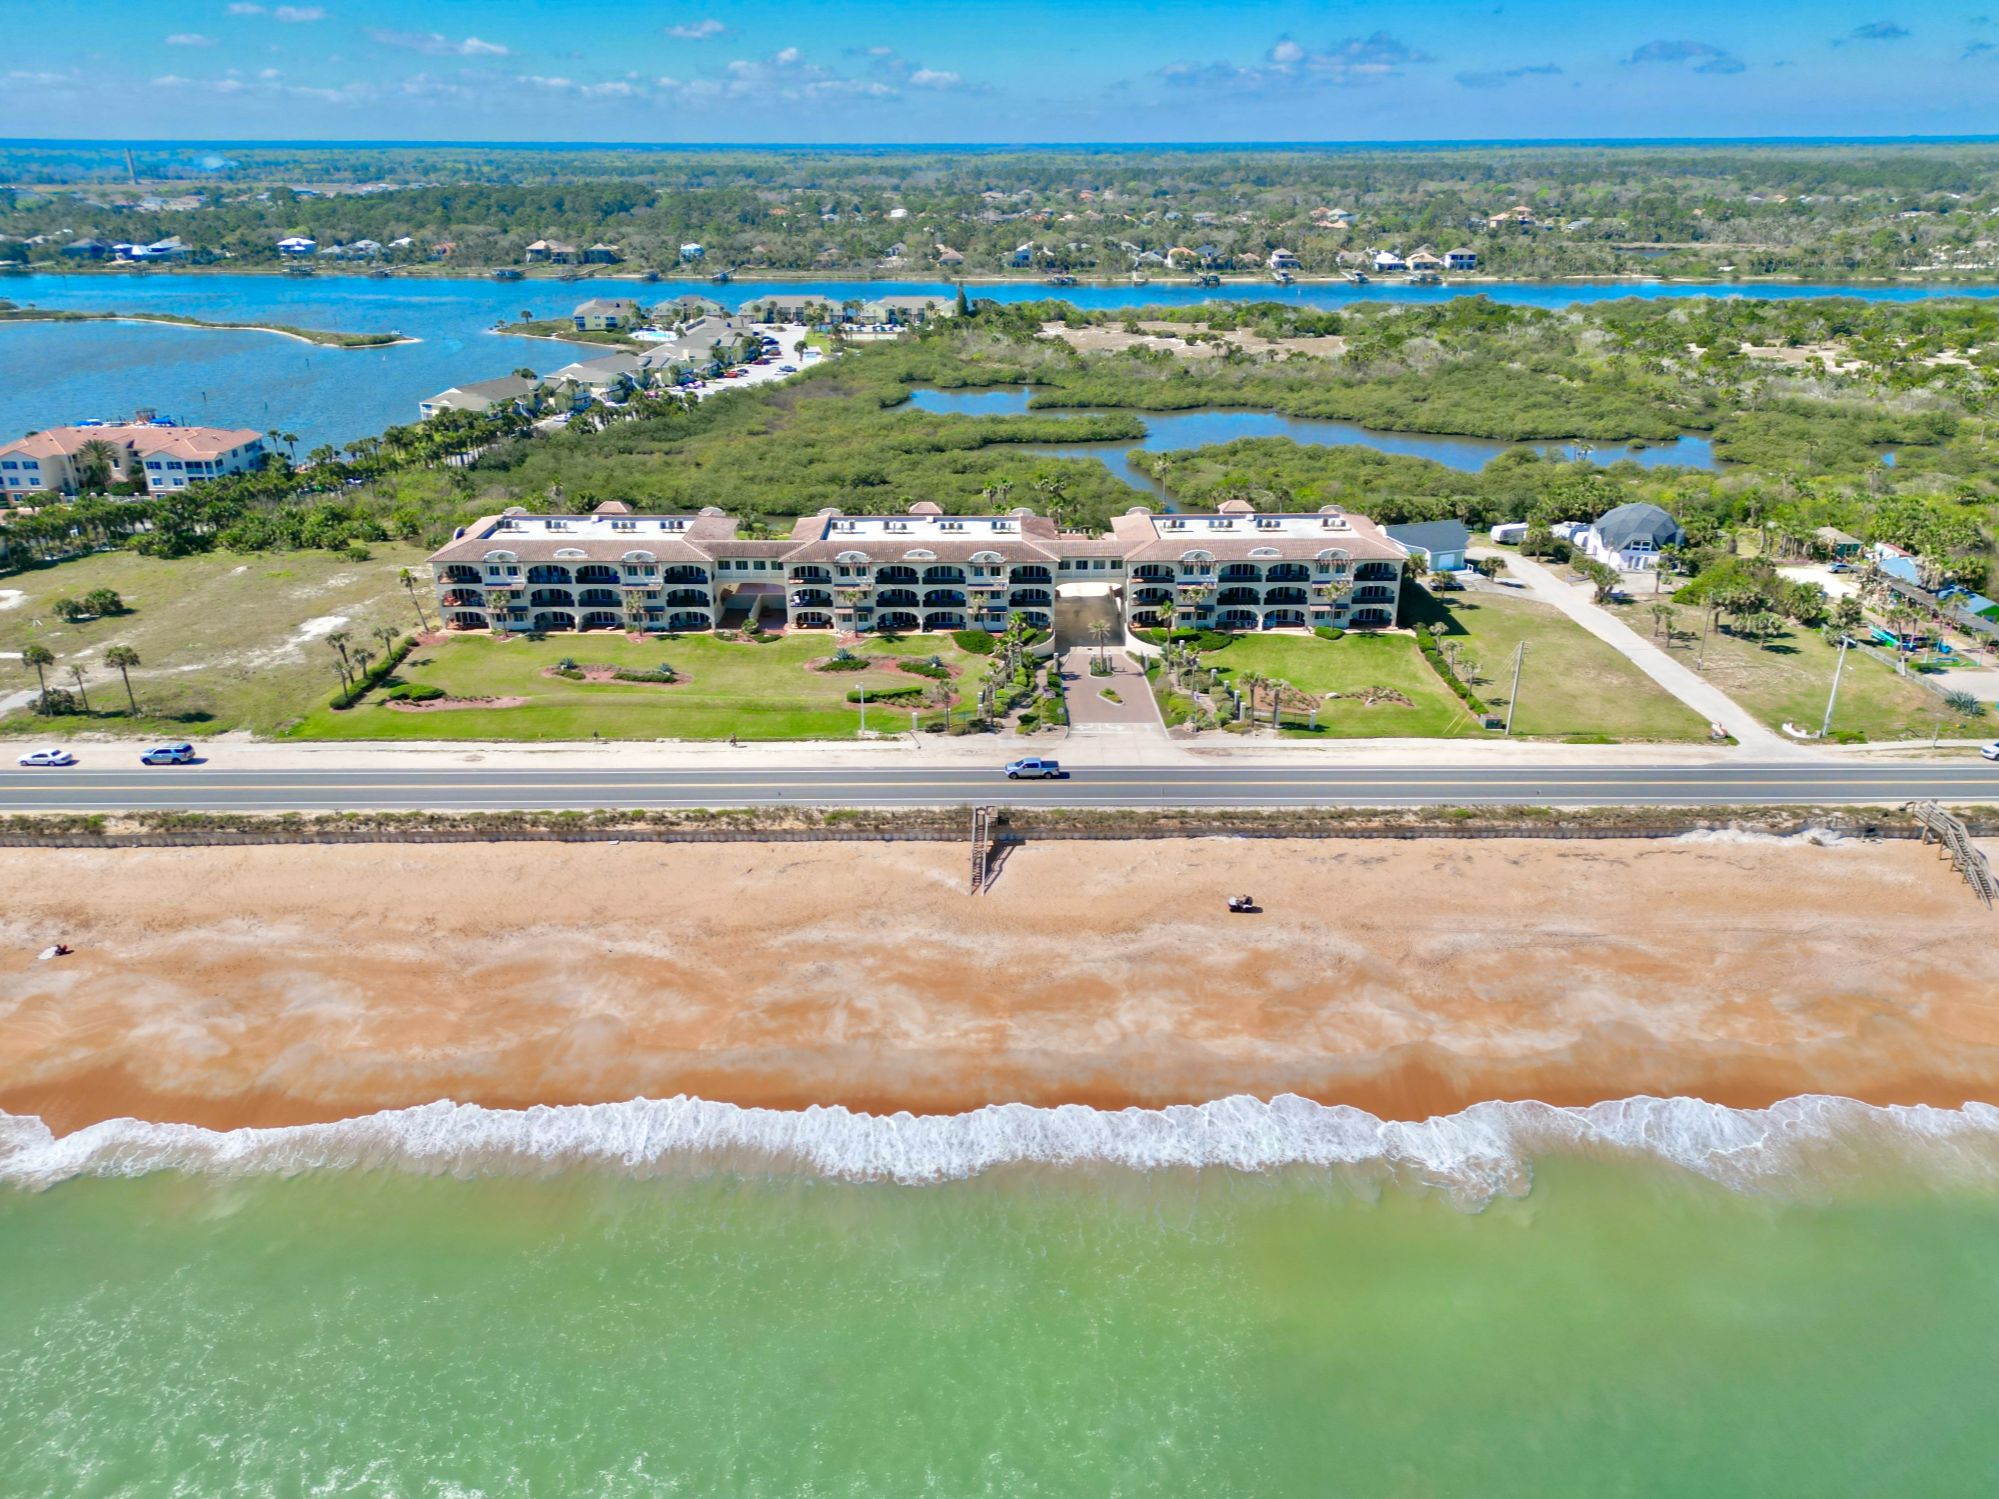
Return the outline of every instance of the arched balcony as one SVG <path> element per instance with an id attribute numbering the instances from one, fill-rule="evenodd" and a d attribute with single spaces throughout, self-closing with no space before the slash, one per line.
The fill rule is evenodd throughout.
<path id="1" fill-rule="evenodd" d="M 1219 627 L 1225 630 L 1253 630 L 1258 627 L 1259 617 L 1256 610 L 1247 608 L 1227 608 L 1222 611 L 1218 621 Z"/>
<path id="2" fill-rule="evenodd" d="M 1259 602 L 1259 591 L 1256 587 L 1224 587 L 1219 593 L 1216 602 L 1222 606 L 1253 606 Z"/>
<path id="3" fill-rule="evenodd" d="M 915 585 L 920 581 L 919 574 L 914 567 L 898 564 L 882 566 L 876 570 L 875 581 L 878 587 L 893 585 Z"/>
<path id="4" fill-rule="evenodd" d="M 453 589 L 445 592 L 440 603 L 447 609 L 464 607 L 483 608 L 484 600 L 482 593 L 478 589 L 464 590 Z"/>
<path id="5" fill-rule="evenodd" d="M 1301 628 L 1307 624 L 1305 610 L 1292 608 L 1267 609 L 1264 618 L 1264 629 L 1292 627 Z"/>
<path id="6" fill-rule="evenodd" d="M 788 601 L 793 608 L 830 609 L 834 602 L 831 590 L 824 588 L 804 588 L 793 590 Z"/>
<path id="7" fill-rule="evenodd" d="M 1262 569 L 1256 565 L 1244 563 L 1230 563 L 1219 569 L 1219 577 L 1222 582 L 1255 582 L 1262 581 Z"/>
<path id="8" fill-rule="evenodd" d="M 1134 588 L 1132 601 L 1135 608 L 1155 608 L 1171 606 L 1173 591 L 1168 587 L 1150 586 Z"/>
<path id="9" fill-rule="evenodd" d="M 962 609 L 965 605 L 966 599 L 963 593 L 953 589 L 940 588 L 927 590 L 922 603 L 926 609 Z"/>
<path id="10" fill-rule="evenodd" d="M 616 609 L 622 606 L 621 594 L 616 589 L 601 587 L 580 589 L 577 601 L 583 608 Z"/>
<path id="11" fill-rule="evenodd" d="M 712 628 L 712 623 L 706 612 L 681 612 L 669 613 L 666 622 L 666 630 L 677 633 L 706 631 Z"/>
<path id="12" fill-rule="evenodd" d="M 573 608 L 575 603 L 574 596 L 568 589 L 535 589 L 528 600 L 532 608 Z"/>
<path id="13" fill-rule="evenodd" d="M 529 567 L 526 581 L 531 585 L 538 584 L 556 584 L 569 585 L 572 581 L 571 571 L 567 567 L 550 564 L 540 564 Z"/>
<path id="14" fill-rule="evenodd" d="M 1052 587 L 1053 580 L 1050 570 L 1045 566 L 1038 563 L 1013 567 L 1009 575 L 1011 583 L 1016 586 L 1037 584 Z"/>
<path id="15" fill-rule="evenodd" d="M 619 630 L 624 628 L 624 620 L 620 613 L 608 610 L 597 610 L 584 613 L 581 626 L 585 630 Z"/>
<path id="16" fill-rule="evenodd" d="M 1168 564 L 1147 563 L 1138 566 L 1133 570 L 1132 577 L 1137 581 L 1172 582 L 1177 576 L 1177 570 Z"/>
<path id="17" fill-rule="evenodd" d="M 921 600 L 915 588 L 890 588 L 879 590 L 876 595 L 876 603 L 878 607 L 891 608 L 917 608 Z"/>
<path id="18" fill-rule="evenodd" d="M 1357 581 L 1372 581 L 1393 580 L 1397 575 L 1399 569 L 1395 563 L 1372 561 L 1359 564 L 1353 572 Z"/>
<path id="19" fill-rule="evenodd" d="M 919 629 L 920 621 L 917 613 L 901 610 L 891 610 L 877 613 L 874 627 L 878 633 L 914 633 Z"/>
<path id="20" fill-rule="evenodd" d="M 550 632 L 573 631 L 576 627 L 575 614 L 564 611 L 537 612 L 533 616 L 533 628 L 539 631 Z"/>
<path id="21" fill-rule="evenodd" d="M 962 585 L 965 581 L 964 569 L 954 566 L 937 565 L 926 568 L 923 575 L 923 581 L 926 585 L 945 584 Z"/>
<path id="22" fill-rule="evenodd" d="M 670 608 L 692 608 L 706 610 L 709 602 L 707 595 L 699 590 L 680 589 L 669 592 L 663 601 Z"/>
<path id="23" fill-rule="evenodd" d="M 1357 611 L 1350 620 L 1351 627 L 1358 629 L 1385 628 L 1391 624 L 1391 616 L 1388 610 L 1379 608 L 1370 608 Z"/>
<path id="24" fill-rule="evenodd" d="M 1265 578 L 1266 583 L 1301 583 L 1310 582 L 1311 570 L 1306 564 L 1294 562 L 1280 562 L 1272 565 L 1266 569 Z"/>
<path id="25" fill-rule="evenodd" d="M 1307 590 L 1301 586 L 1277 586 L 1266 588 L 1264 599 L 1266 607 L 1275 605 L 1290 606 L 1304 606 L 1307 602 Z"/>
<path id="26" fill-rule="evenodd" d="M 833 622 L 830 612 L 819 610 L 808 610 L 794 615 L 791 621 L 792 627 L 803 629 L 831 629 Z"/>
<path id="27" fill-rule="evenodd" d="M 922 629 L 926 632 L 947 632 L 965 629 L 965 618 L 961 612 L 940 610 L 925 613 Z"/>
<path id="28" fill-rule="evenodd" d="M 445 618 L 446 628 L 453 630 L 472 630 L 488 628 L 487 616 L 482 611 L 456 610 L 447 614 Z"/>
<path id="29" fill-rule="evenodd" d="M 1009 606 L 1016 609 L 1030 606 L 1051 607 L 1053 601 L 1051 593 L 1046 588 L 1017 588 L 1009 595 Z"/>
<path id="30" fill-rule="evenodd" d="M 1380 587 L 1367 587 L 1356 590 L 1353 601 L 1357 604 L 1380 604 L 1391 603 L 1394 599 L 1394 590 Z"/>
<path id="31" fill-rule="evenodd" d="M 674 566 L 661 569 L 660 582 L 667 585 L 688 586 L 686 585 L 707 586 L 711 581 L 708 569 L 698 566 Z"/>
<path id="32" fill-rule="evenodd" d="M 1048 630 L 1053 628 L 1052 615 L 1045 611 L 1030 609 L 1019 612 L 1019 618 L 1029 627 L 1039 629 Z"/>
<path id="33" fill-rule="evenodd" d="M 476 585 L 482 583 L 483 577 L 481 570 L 477 567 L 459 564 L 445 566 L 441 571 L 440 582 L 447 584 L 467 584 Z"/>
<path id="34" fill-rule="evenodd" d="M 1131 624 L 1135 629 L 1150 629 L 1161 628 L 1165 622 L 1165 617 L 1158 608 L 1139 608 L 1134 610 L 1131 616 Z"/>
<path id="35" fill-rule="evenodd" d="M 809 565 L 794 566 L 789 573 L 789 581 L 794 584 L 806 584 L 829 585 L 833 582 L 830 570 L 824 567 Z"/>
<path id="36" fill-rule="evenodd" d="M 621 573 L 618 567 L 602 564 L 589 564 L 577 568 L 575 572 L 575 580 L 577 584 L 616 585 L 621 581 Z"/>

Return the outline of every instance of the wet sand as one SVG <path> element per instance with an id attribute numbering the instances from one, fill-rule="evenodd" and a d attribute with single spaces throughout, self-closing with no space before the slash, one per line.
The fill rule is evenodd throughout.
<path id="1" fill-rule="evenodd" d="M 1038 844 L 1011 852 L 988 896 L 968 898 L 963 847 L 927 844 L 314 846 L 156 851 L 0 851 L 0 1110 L 42 1116 L 59 1132 L 120 1115 L 221 1127 L 325 1121 L 444 1097 L 502 1107 L 692 1094 L 744 1104 L 951 1112 L 996 1102 L 1151 1106 L 1286 1091 L 1411 1119 L 1505 1097 L 1574 1104 L 1655 1092 L 1752 1107 L 1806 1091 L 1945 1106 L 1999 1096 L 1999 926 L 1931 851 L 1909 844 L 1191 840 Z M 1228 916 L 1221 900 L 1238 888 L 1260 896 L 1263 915 Z M 49 963 L 33 955 L 58 939 L 79 951 Z"/>

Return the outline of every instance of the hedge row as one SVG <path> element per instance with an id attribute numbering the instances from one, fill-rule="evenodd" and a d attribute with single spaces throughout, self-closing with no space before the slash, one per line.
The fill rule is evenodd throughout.
<path id="1" fill-rule="evenodd" d="M 366 674 L 354 681 L 351 685 L 334 695 L 329 703 L 334 710 L 345 710 L 356 704 L 400 666 L 417 644 L 416 637 L 405 635 L 394 648 L 381 659 L 371 664 Z"/>
<path id="2" fill-rule="evenodd" d="M 1426 626 L 1418 625 L 1415 630 L 1416 640 L 1425 659 L 1438 675 L 1473 713 L 1482 719 L 1491 711 L 1454 672 L 1436 643 L 1432 631 Z"/>

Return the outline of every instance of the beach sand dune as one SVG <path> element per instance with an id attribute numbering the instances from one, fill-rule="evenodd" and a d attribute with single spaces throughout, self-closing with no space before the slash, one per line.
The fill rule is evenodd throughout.
<path id="1" fill-rule="evenodd" d="M 9 903 L 0 927 L 0 1109 L 42 1115 L 59 1132 L 118 1115 L 221 1127 L 328 1120 L 445 1097 L 503 1107 L 691 1094 L 745 1104 L 952 1112 L 995 1102 L 1150 1106 L 1286 1091 L 1411 1119 L 1505 1097 L 1578 1104 L 1642 1093 L 1685 1093 L 1743 1107 L 1809 1091 L 1947 1105 L 1999 1096 L 1999 952 L 1992 918 L 1933 854 L 1912 844 L 1817 846 L 1777 842 L 1209 841 L 1035 843 L 1010 852 L 989 895 L 967 897 L 963 847 L 925 844 L 521 844 L 0 852 Z M 1228 916 L 1224 895 L 1254 891 L 1264 914 Z M 58 938 L 79 951 L 55 962 L 33 957 Z"/>

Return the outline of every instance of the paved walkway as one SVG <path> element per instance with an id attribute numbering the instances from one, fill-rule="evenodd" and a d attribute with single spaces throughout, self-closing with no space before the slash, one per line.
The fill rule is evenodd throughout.
<path id="1" fill-rule="evenodd" d="M 1589 633 L 1607 643 L 1668 692 L 1707 721 L 1720 725 L 1744 747 L 1760 757 L 1797 758 L 1811 755 L 1811 750 L 1769 729 L 1717 687 L 1596 604 L 1584 588 L 1567 584 L 1538 562 L 1507 553 L 1509 574 L 1523 583 L 1528 596 L 1554 607 Z"/>

